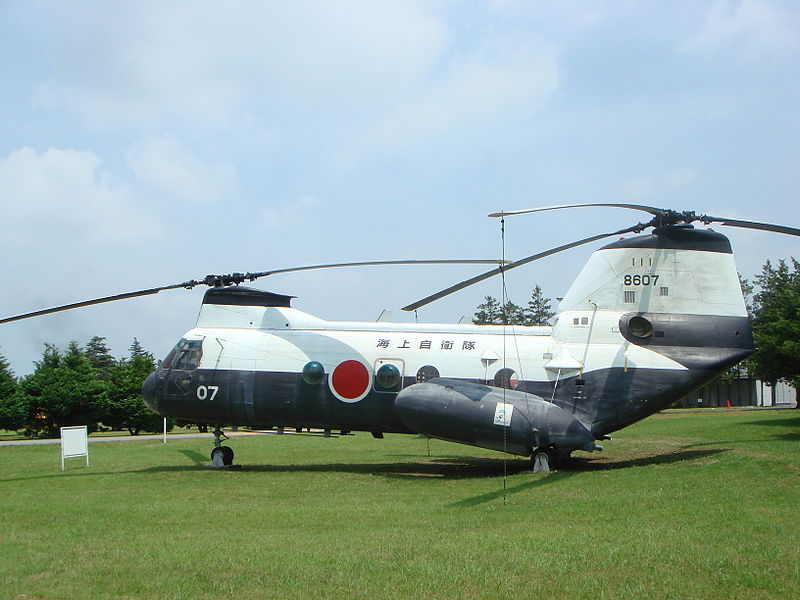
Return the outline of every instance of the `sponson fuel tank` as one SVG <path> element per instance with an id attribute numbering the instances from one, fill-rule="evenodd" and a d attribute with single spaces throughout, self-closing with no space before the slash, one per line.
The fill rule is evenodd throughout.
<path id="1" fill-rule="evenodd" d="M 540 397 L 522 392 L 443 378 L 437 378 L 425 383 L 416 384 L 402 390 L 395 399 L 395 409 L 399 418 L 409 429 L 434 438 L 463 443 L 523 456 L 530 455 L 533 448 L 551 446 L 566 453 L 579 449 L 589 451 L 595 450 L 595 439 L 588 429 L 562 409 Z"/>

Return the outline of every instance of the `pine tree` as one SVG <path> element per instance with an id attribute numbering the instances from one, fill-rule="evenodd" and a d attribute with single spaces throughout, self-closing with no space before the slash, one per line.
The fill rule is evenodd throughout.
<path id="1" fill-rule="evenodd" d="M 0 398 L 4 398 L 13 394 L 16 389 L 17 385 L 16 379 L 9 363 L 1 353 L 0 356 Z"/>
<path id="2" fill-rule="evenodd" d="M 478 306 L 472 322 L 476 324 L 536 325 L 548 325 L 555 313 L 551 308 L 550 300 L 543 295 L 541 287 L 537 284 L 532 292 L 531 298 L 525 308 L 521 307 L 510 301 L 502 305 L 494 298 L 490 296 L 485 296 L 485 302 Z"/>
<path id="3" fill-rule="evenodd" d="M 148 356 L 153 357 L 150 353 L 145 351 L 141 345 L 136 337 L 134 337 L 132 342 L 129 348 L 129 353 L 131 357 L 138 356 Z"/>
<path id="4" fill-rule="evenodd" d="M 510 301 L 508 301 L 500 308 L 500 323 L 507 325 L 523 325 L 525 319 L 522 307 L 521 307 Z"/>
<path id="5" fill-rule="evenodd" d="M 754 278 L 759 290 L 753 297 L 753 311 L 752 328 L 758 351 L 749 358 L 754 374 L 763 381 L 774 382 L 785 380 L 796 388 L 800 387 L 800 263 L 791 257 L 789 265 L 786 260 L 780 260 L 776 268 L 768 260 L 764 265 L 761 274 Z"/>
<path id="6" fill-rule="evenodd" d="M 525 317 L 524 325 L 541 326 L 551 325 L 551 319 L 557 314 L 552 310 L 549 298 L 544 297 L 541 287 L 537 284 L 533 290 L 527 307 L 524 311 Z"/>
<path id="7" fill-rule="evenodd" d="M 37 370 L 55 368 L 61 364 L 62 359 L 62 355 L 58 348 L 54 344 L 45 343 L 45 347 L 43 353 L 42 360 L 33 362 Z"/>
<path id="8" fill-rule="evenodd" d="M 753 311 L 752 297 L 755 287 L 748 279 L 743 277 L 740 273 L 737 273 L 746 308 L 748 315 L 752 317 Z"/>
<path id="9" fill-rule="evenodd" d="M 501 317 L 501 308 L 499 302 L 494 298 L 486 295 L 484 303 L 478 306 L 474 317 L 472 321 L 475 324 L 485 325 L 486 324 L 499 324 Z"/>
<path id="10" fill-rule="evenodd" d="M 146 377 L 155 370 L 155 361 L 152 354 L 144 350 L 135 337 L 128 358 L 118 361 L 112 370 L 109 400 L 109 411 L 103 423 L 115 429 L 127 429 L 133 436 L 143 431 L 160 432 L 163 425 L 163 418 L 146 407 L 141 396 L 141 387 Z"/>
<path id="11" fill-rule="evenodd" d="M 91 432 L 106 414 L 107 385 L 98 379 L 90 363 L 77 343 L 71 342 L 63 355 L 54 345 L 46 344 L 42 359 L 36 362 L 35 372 L 20 381 L 18 394 L 27 409 L 26 428 L 31 435 L 55 435 L 60 427 L 74 425 L 87 425 Z"/>
<path id="12" fill-rule="evenodd" d="M 92 366 L 97 371 L 99 379 L 106 380 L 109 378 L 109 372 L 116 362 L 110 352 L 108 347 L 105 342 L 107 338 L 98 336 L 94 336 L 89 341 L 84 348 L 84 353 Z"/>
<path id="13" fill-rule="evenodd" d="M 0 429 L 15 430 L 20 429 L 24 427 L 27 414 L 27 408 L 23 402 L 21 402 L 17 392 L 18 384 L 10 365 L 3 355 L 0 355 Z"/>

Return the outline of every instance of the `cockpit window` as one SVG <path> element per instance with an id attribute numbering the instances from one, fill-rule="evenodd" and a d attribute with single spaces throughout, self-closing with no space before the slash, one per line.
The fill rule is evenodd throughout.
<path id="1" fill-rule="evenodd" d="M 176 355 L 177 355 L 180 342 L 174 346 L 163 360 L 160 365 L 162 369 L 168 369 L 171 367 Z"/>
<path id="2" fill-rule="evenodd" d="M 202 355 L 202 340 L 190 340 L 182 339 L 177 346 L 177 357 L 173 368 L 177 369 L 188 370 L 196 369 L 200 362 Z"/>

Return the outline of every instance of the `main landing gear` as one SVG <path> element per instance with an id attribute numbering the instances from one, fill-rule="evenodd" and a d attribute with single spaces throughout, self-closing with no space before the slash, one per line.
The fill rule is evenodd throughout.
<path id="1" fill-rule="evenodd" d="M 531 465 L 533 473 L 548 473 L 553 471 L 556 464 L 564 465 L 571 457 L 571 451 L 566 451 L 553 446 L 548 446 L 544 447 L 539 447 L 534 450 L 531 456 Z M 601 446 L 595 444 L 595 450 L 602 450 Z"/>
<path id="2" fill-rule="evenodd" d="M 571 453 L 560 450 L 553 446 L 547 446 L 545 447 L 539 447 L 535 449 L 531 456 L 531 465 L 533 473 L 548 473 L 554 470 L 553 468 L 556 461 L 562 462 L 569 459 Z"/>
<path id="3" fill-rule="evenodd" d="M 216 424 L 214 431 L 214 447 L 211 452 L 211 466 L 215 468 L 228 468 L 233 466 L 234 452 L 231 447 L 222 445 L 222 441 L 228 439 L 228 438 L 221 429 L 219 424 Z"/>
<path id="4" fill-rule="evenodd" d="M 531 454 L 531 464 L 533 473 L 547 473 L 551 472 L 551 464 L 554 457 L 554 449 L 546 447 L 539 447 Z"/>

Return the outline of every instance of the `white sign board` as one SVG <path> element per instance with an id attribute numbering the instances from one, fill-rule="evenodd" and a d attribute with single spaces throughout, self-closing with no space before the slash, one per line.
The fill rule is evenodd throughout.
<path id="1" fill-rule="evenodd" d="M 85 456 L 87 466 L 89 466 L 88 447 L 88 434 L 86 426 L 73 426 L 71 427 L 64 427 L 60 428 L 61 436 L 61 462 L 62 472 L 64 469 L 64 459 L 67 458 Z"/>
<path id="2" fill-rule="evenodd" d="M 514 407 L 512 404 L 502 403 L 496 404 L 494 419 L 494 425 L 498 425 L 507 427 L 510 426 Z"/>

